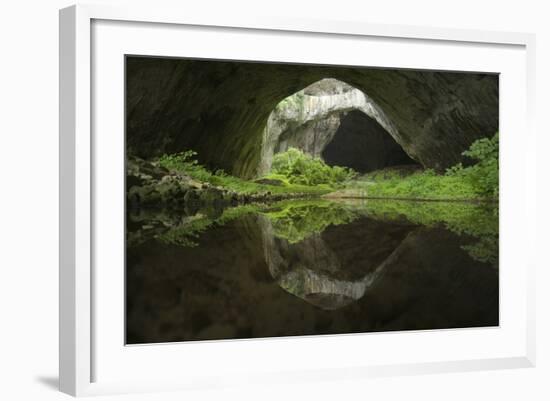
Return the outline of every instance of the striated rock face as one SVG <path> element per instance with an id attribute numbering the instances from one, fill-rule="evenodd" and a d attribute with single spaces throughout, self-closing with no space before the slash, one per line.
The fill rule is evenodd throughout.
<path id="1" fill-rule="evenodd" d="M 394 165 L 415 163 L 395 140 L 399 137 L 398 132 L 384 113 L 367 95 L 345 83 L 334 79 L 323 79 L 286 99 L 278 105 L 270 115 L 264 133 L 261 156 L 258 172 L 259 176 L 269 172 L 274 154 L 285 151 L 291 147 L 297 148 L 314 157 L 319 157 L 329 164 L 351 167 L 357 171 L 365 172 Z"/>
<path id="2" fill-rule="evenodd" d="M 356 168 L 361 171 L 366 171 L 358 161 L 369 159 L 368 150 L 370 139 L 375 139 L 372 143 L 371 150 L 378 154 L 385 152 L 385 148 L 393 146 L 395 151 L 401 153 L 404 159 L 410 159 L 393 138 L 398 138 L 398 132 L 384 113 L 367 95 L 345 83 L 334 79 L 323 79 L 289 97 L 279 104 L 270 115 L 264 131 L 261 156 L 258 171 L 260 175 L 268 172 L 271 166 L 273 154 L 286 151 L 289 147 L 295 147 L 315 157 L 322 157 L 326 147 L 334 141 L 336 136 L 357 136 L 360 141 L 348 147 L 342 147 L 338 144 L 332 148 L 340 148 L 345 150 L 345 163 L 338 158 L 332 163 Z M 346 161 L 355 158 L 353 165 Z M 376 165 L 376 168 L 385 167 Z M 368 146 L 356 146 L 362 144 Z"/>
<path id="3" fill-rule="evenodd" d="M 458 73 L 370 68 L 272 64 L 133 57 L 128 57 L 126 73 L 127 147 L 130 154 L 146 158 L 164 153 L 171 153 L 191 148 L 197 151 L 202 163 L 245 178 L 256 176 L 260 165 L 264 130 L 271 112 L 281 100 L 324 78 L 333 78 L 346 82 L 369 96 L 384 113 L 396 130 L 394 138 L 409 156 L 426 167 L 441 169 L 461 161 L 461 153 L 476 139 L 493 135 L 498 129 L 498 76 L 494 74 Z"/>

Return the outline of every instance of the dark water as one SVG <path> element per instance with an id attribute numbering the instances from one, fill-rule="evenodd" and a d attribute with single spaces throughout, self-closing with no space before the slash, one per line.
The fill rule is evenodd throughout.
<path id="1" fill-rule="evenodd" d="M 129 214 L 127 240 L 127 340 L 128 344 L 202 340 L 469 327 L 498 326 L 498 220 L 495 206 L 479 206 L 468 204 L 371 201 L 355 203 L 319 201 L 295 201 L 269 205 L 248 206 L 226 209 L 144 212 Z"/>

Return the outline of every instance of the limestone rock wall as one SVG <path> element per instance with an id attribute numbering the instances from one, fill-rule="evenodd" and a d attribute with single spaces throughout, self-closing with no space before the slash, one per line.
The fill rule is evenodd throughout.
<path id="1" fill-rule="evenodd" d="M 406 164 L 412 161 L 396 141 L 399 137 L 398 131 L 381 109 L 367 95 L 343 82 L 333 79 L 323 79 L 286 99 L 277 106 L 270 115 L 264 133 L 260 162 L 257 173 L 261 175 L 267 173 L 271 167 L 273 155 L 293 146 L 314 157 L 320 157 L 330 164 L 350 167 L 362 172 L 397 164 Z M 327 157 L 324 155 L 328 145 L 329 147 Z"/>

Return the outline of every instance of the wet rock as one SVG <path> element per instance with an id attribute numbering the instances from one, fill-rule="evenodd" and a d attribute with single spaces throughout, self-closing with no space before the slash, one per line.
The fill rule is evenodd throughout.
<path id="1" fill-rule="evenodd" d="M 207 187 L 203 187 L 203 191 L 200 192 L 199 198 L 202 202 L 207 203 L 212 203 L 218 201 L 223 200 L 223 191 L 220 190 L 215 188 Z"/>
<path id="2" fill-rule="evenodd" d="M 127 203 L 129 207 L 134 209 L 143 207 L 154 208 L 170 207 L 174 209 L 194 209 L 210 205 L 217 207 L 221 205 L 233 205 L 257 202 L 264 202 L 287 198 L 298 198 L 303 197 L 307 194 L 291 194 L 275 195 L 268 191 L 251 194 L 244 194 L 195 180 L 188 176 L 167 171 L 157 167 L 155 163 L 132 157 L 126 177 L 127 189 Z"/>
<path id="3" fill-rule="evenodd" d="M 199 201 L 200 197 L 199 193 L 195 190 L 193 189 L 189 189 L 191 190 L 187 191 L 184 197 L 184 202 L 187 203 L 191 203 Z"/>

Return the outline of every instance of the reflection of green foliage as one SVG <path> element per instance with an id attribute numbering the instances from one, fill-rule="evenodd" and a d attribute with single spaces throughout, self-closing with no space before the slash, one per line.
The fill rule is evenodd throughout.
<path id="1" fill-rule="evenodd" d="M 267 185 L 241 179 L 227 174 L 221 169 L 211 172 L 205 167 L 199 164 L 195 158 L 198 154 L 191 150 L 178 153 L 161 156 L 158 160 L 159 165 L 174 173 L 184 174 L 196 180 L 203 182 L 207 182 L 215 186 L 222 187 L 235 192 L 243 194 L 250 194 L 265 193 L 269 192 L 273 194 L 299 193 L 320 194 L 329 192 L 333 189 L 321 183 L 312 183 L 293 181 L 284 179 L 280 180 L 282 185 Z M 270 176 L 269 178 L 282 178 Z"/>
<path id="2" fill-rule="evenodd" d="M 285 239 L 291 243 L 297 243 L 314 234 L 323 232 L 329 225 L 337 225 L 349 223 L 359 217 L 353 210 L 341 204 L 328 201 L 319 200 L 315 201 L 298 201 L 282 202 L 262 213 L 265 216 L 270 220 L 274 229 L 275 236 Z"/>
<path id="3" fill-rule="evenodd" d="M 474 259 L 483 262 L 494 264 L 498 261 L 498 235 L 491 235 L 493 236 L 481 237 L 475 244 L 465 245 L 462 248 Z"/>
<path id="4" fill-rule="evenodd" d="M 185 247 L 194 247 L 198 245 L 196 241 L 203 232 L 215 226 L 223 226 L 231 221 L 248 214 L 256 212 L 260 209 L 259 205 L 249 204 L 226 209 L 219 218 L 211 218 L 200 213 L 194 216 L 186 218 L 177 225 L 169 229 L 157 236 L 158 240 L 166 244 L 177 245 Z"/>
<path id="5" fill-rule="evenodd" d="M 260 211 L 265 206 L 261 204 L 245 204 L 247 205 L 242 205 L 235 207 L 225 209 L 220 217 L 215 220 L 215 223 L 220 226 L 246 215 L 256 213 Z"/>
<path id="6" fill-rule="evenodd" d="M 292 243 L 296 243 L 316 233 L 321 233 L 330 225 L 346 224 L 359 217 L 358 213 L 343 204 L 322 200 L 282 201 L 269 206 L 261 204 L 249 204 L 225 209 L 221 216 L 215 219 L 199 214 L 193 217 L 185 219 L 176 226 L 169 229 L 156 237 L 161 241 L 168 244 L 192 247 L 197 245 L 196 239 L 207 229 L 226 224 L 245 215 L 256 213 L 266 216 L 271 222 L 276 236 L 287 240 Z"/>
<path id="7" fill-rule="evenodd" d="M 286 177 L 290 183 L 312 186 L 321 184 L 325 184 L 335 186 L 351 179 L 356 174 L 352 169 L 345 167 L 333 166 L 329 166 L 319 158 L 312 157 L 295 148 L 291 148 L 286 151 L 275 155 L 273 159 L 271 172 Z"/>
<path id="8" fill-rule="evenodd" d="M 198 237 L 208 229 L 223 225 L 249 214 L 261 214 L 270 220 L 276 237 L 284 239 L 291 243 L 297 243 L 315 234 L 321 233 L 328 227 L 332 225 L 348 224 L 358 218 L 365 217 L 386 221 L 406 221 L 412 224 L 431 227 L 442 226 L 459 235 L 472 238 L 472 242 L 462 247 L 475 260 L 496 264 L 498 260 L 498 209 L 496 204 L 490 203 L 483 204 L 459 202 L 422 202 L 375 200 L 365 200 L 350 202 L 338 202 L 322 199 L 314 200 L 286 200 L 271 205 L 259 204 L 250 204 L 225 209 L 216 219 L 200 213 L 192 217 L 188 217 L 170 227 L 165 221 L 161 224 L 165 228 L 162 233 L 154 236 L 160 241 L 169 244 L 187 247 L 196 246 Z"/>
<path id="9" fill-rule="evenodd" d="M 157 237 L 160 241 L 167 244 L 183 246 L 184 247 L 194 247 L 198 245 L 196 241 L 201 233 L 207 230 L 212 224 L 212 220 L 205 216 L 199 215 L 194 216 L 186 219 L 177 226 L 161 234 Z"/>
<path id="10" fill-rule="evenodd" d="M 413 198 L 420 199 L 461 199 L 498 198 L 498 133 L 491 138 L 484 138 L 476 141 L 462 154 L 473 159 L 477 162 L 473 166 L 465 167 L 460 164 L 450 167 L 444 175 L 437 174 L 432 170 L 417 172 L 405 177 L 401 176 L 398 171 L 386 171 L 367 174 L 363 179 L 352 183 L 350 187 L 359 188 L 364 188 L 371 197 Z"/>
<path id="11" fill-rule="evenodd" d="M 404 218 L 413 223 L 426 226 L 434 226 L 440 224 L 457 234 L 470 236 L 476 239 L 475 243 L 463 247 L 474 259 L 484 262 L 496 263 L 498 259 L 498 206 L 494 204 L 479 204 L 459 202 L 422 202 L 400 201 L 370 200 L 363 205 L 368 214 L 389 220 Z"/>

